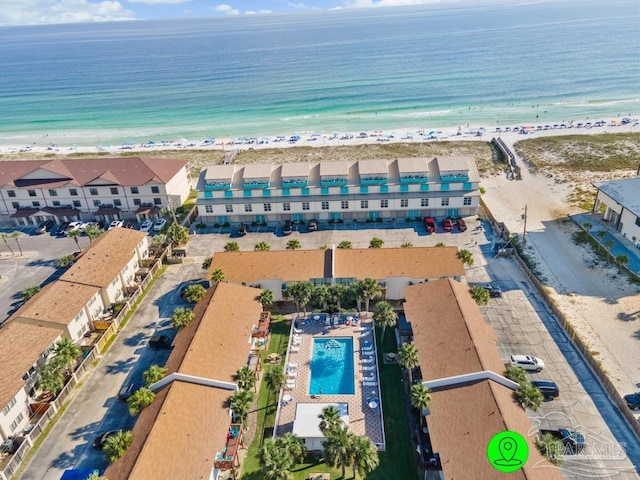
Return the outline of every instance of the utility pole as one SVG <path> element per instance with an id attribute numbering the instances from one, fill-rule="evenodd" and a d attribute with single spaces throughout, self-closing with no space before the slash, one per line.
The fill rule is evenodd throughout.
<path id="1" fill-rule="evenodd" d="M 523 235 L 523 249 L 526 244 L 526 231 L 527 213 L 527 205 L 525 205 L 523 218 L 524 222 Z"/>

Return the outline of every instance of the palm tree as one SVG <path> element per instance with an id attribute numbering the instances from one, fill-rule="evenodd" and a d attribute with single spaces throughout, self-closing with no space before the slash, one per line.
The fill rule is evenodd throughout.
<path id="1" fill-rule="evenodd" d="M 338 245 L 337 248 L 342 249 L 352 249 L 352 243 L 349 241 L 347 240 L 343 240 L 345 241 L 341 241 Z"/>
<path id="2" fill-rule="evenodd" d="M 87 478 L 87 480 L 108 480 L 106 477 L 102 476 L 97 473 L 93 472 Z"/>
<path id="3" fill-rule="evenodd" d="M 411 405 L 416 408 L 420 411 L 420 423 L 422 425 L 423 411 L 428 408 L 430 404 L 432 399 L 430 394 L 430 390 L 421 383 L 418 383 L 411 386 Z"/>
<path id="4" fill-rule="evenodd" d="M 266 384 L 270 391 L 278 392 L 281 389 L 285 382 L 285 376 L 282 367 L 278 366 L 270 369 L 264 376 L 264 380 Z"/>
<path id="5" fill-rule="evenodd" d="M 412 385 L 412 369 L 418 365 L 418 351 L 414 345 L 410 343 L 404 343 L 401 347 L 398 353 L 398 362 L 402 367 L 407 369 L 409 374 L 409 384 Z"/>
<path id="6" fill-rule="evenodd" d="M 262 478 L 266 480 L 292 480 L 291 470 L 294 464 L 292 455 L 275 440 L 272 437 L 264 440 L 260 449 L 259 457 L 261 469 Z"/>
<path id="7" fill-rule="evenodd" d="M 375 310 L 373 317 L 375 325 L 379 327 L 382 327 L 382 331 L 380 343 L 382 344 L 384 336 L 385 330 L 388 327 L 394 327 L 396 324 L 398 316 L 390 303 L 385 301 L 381 301 L 376 305 Z"/>
<path id="8" fill-rule="evenodd" d="M 301 242 L 297 239 L 292 239 L 288 241 L 286 247 L 287 250 L 296 250 L 301 248 Z"/>
<path id="9" fill-rule="evenodd" d="M 14 239 L 18 247 L 20 254 L 21 257 L 23 254 L 21 247 L 21 245 L 19 241 L 19 236 L 20 238 L 21 234 L 19 231 L 13 231 L 9 233 L 10 238 Z"/>
<path id="10" fill-rule="evenodd" d="M 618 267 L 618 271 L 622 273 L 622 266 L 628 264 L 629 260 L 629 257 L 625 254 L 620 254 L 615 257 L 615 260 Z"/>
<path id="11" fill-rule="evenodd" d="M 322 285 L 317 285 L 313 287 L 312 296 L 314 300 L 318 305 L 322 307 L 323 311 L 327 311 L 328 307 L 328 301 L 331 297 L 331 292 L 329 286 L 325 284 L 320 284 Z"/>
<path id="12" fill-rule="evenodd" d="M 152 404 L 155 398 L 156 394 L 147 387 L 142 387 L 134 392 L 127 401 L 129 407 L 129 411 L 132 416 L 136 416 L 140 414 L 145 408 Z"/>
<path id="13" fill-rule="evenodd" d="M 249 366 L 245 365 L 239 369 L 236 373 L 236 378 L 238 387 L 243 391 L 247 391 L 253 387 L 255 392 L 256 378 L 254 373 Z"/>
<path id="14" fill-rule="evenodd" d="M 226 282 L 226 276 L 223 271 L 222 269 L 216 269 L 212 272 L 211 277 L 211 282 L 215 284 L 223 282 Z"/>
<path id="15" fill-rule="evenodd" d="M 74 262 L 75 258 L 76 257 L 72 254 L 67 254 L 60 258 L 56 263 L 59 268 L 65 268 L 69 266 Z"/>
<path id="16" fill-rule="evenodd" d="M 336 407 L 332 406 L 328 406 L 323 409 L 321 414 L 317 417 L 320 419 L 319 428 L 323 435 L 328 436 L 330 432 L 336 429 L 341 425 L 344 425 L 340 417 L 340 411 Z"/>
<path id="17" fill-rule="evenodd" d="M 601 231 L 596 232 L 596 237 L 598 238 L 597 253 L 599 255 L 602 242 L 607 235 L 608 235 L 607 231 L 603 230 L 599 230 Z"/>
<path id="18" fill-rule="evenodd" d="M 340 311 L 341 309 L 341 304 L 345 297 L 347 292 L 347 287 L 343 284 L 334 284 L 329 287 L 329 289 L 332 300 L 336 302 L 337 310 Z"/>
<path id="19" fill-rule="evenodd" d="M 341 467 L 342 474 L 342 478 L 345 478 L 346 467 L 353 465 L 353 451 L 352 444 L 354 435 L 348 431 L 348 427 L 345 425 L 343 426 L 338 426 L 328 432 L 327 439 L 323 443 L 325 458 L 327 464 L 333 467 Z"/>
<path id="20" fill-rule="evenodd" d="M 361 309 L 361 302 L 363 298 L 363 292 L 364 288 L 363 281 L 355 281 L 350 283 L 348 287 L 347 294 L 351 299 L 355 300 L 356 308 L 359 312 Z"/>
<path id="21" fill-rule="evenodd" d="M 168 371 L 168 369 L 155 364 L 150 366 L 147 370 L 143 372 L 142 376 L 144 381 L 145 387 L 148 387 L 153 384 L 159 381 L 165 377 Z"/>
<path id="22" fill-rule="evenodd" d="M 401 246 L 401 248 L 409 248 L 413 247 L 413 245 L 412 243 L 407 241 L 408 242 L 404 242 Z"/>
<path id="23" fill-rule="evenodd" d="M 370 241 L 369 248 L 373 249 L 378 248 L 382 248 L 382 247 L 384 244 L 384 240 L 381 240 L 383 239 L 377 237 L 373 237 Z"/>
<path id="24" fill-rule="evenodd" d="M 563 462 L 562 456 L 564 452 L 564 447 L 561 441 L 555 438 L 549 433 L 538 436 L 535 440 L 536 446 L 542 455 L 551 463 L 557 466 L 561 465 Z"/>
<path id="25" fill-rule="evenodd" d="M 82 251 L 81 247 L 80 247 L 78 238 L 81 234 L 80 229 L 75 229 L 68 232 L 66 233 L 67 237 L 72 238 L 75 242 L 77 246 L 78 250 Z"/>
<path id="26" fill-rule="evenodd" d="M 275 440 L 278 446 L 288 452 L 291 456 L 294 464 L 302 463 L 307 454 L 307 450 L 305 446 L 299 438 L 295 435 L 289 432 L 282 437 Z"/>
<path id="27" fill-rule="evenodd" d="M 210 268 L 213 258 L 214 257 L 208 256 L 210 257 L 205 257 L 205 258 L 202 263 L 202 268 L 203 270 L 207 270 Z"/>
<path id="28" fill-rule="evenodd" d="M 230 407 L 233 413 L 235 418 L 239 418 L 243 425 L 245 423 L 254 398 L 254 394 L 252 392 L 240 390 L 230 397 Z"/>
<path id="29" fill-rule="evenodd" d="M 106 442 L 103 449 L 107 458 L 110 462 L 114 462 L 123 456 L 132 443 L 132 433 L 129 431 L 121 431 L 109 437 Z"/>
<path id="30" fill-rule="evenodd" d="M 478 305 L 487 305 L 489 302 L 489 294 L 488 290 L 479 286 L 473 286 L 469 291 L 472 297 Z"/>
<path id="31" fill-rule="evenodd" d="M 505 371 L 503 375 L 504 377 L 517 383 L 521 385 L 528 383 L 529 381 L 527 374 L 522 368 L 518 367 L 508 366 Z"/>
<path id="32" fill-rule="evenodd" d="M 464 265 L 466 265 L 470 267 L 473 265 L 474 261 L 472 252 L 466 249 L 461 249 L 463 250 L 459 250 L 457 255 Z"/>
<path id="33" fill-rule="evenodd" d="M 259 300 L 262 305 L 264 311 L 268 310 L 273 304 L 274 302 L 274 296 L 273 291 L 269 289 L 264 289 L 266 290 L 263 290 L 259 297 Z"/>
<path id="34" fill-rule="evenodd" d="M 254 250 L 257 251 L 269 251 L 271 247 L 270 246 L 270 245 L 263 241 L 261 241 L 254 246 Z"/>
<path id="35" fill-rule="evenodd" d="M 39 389 L 46 392 L 47 391 L 51 392 L 54 397 L 64 388 L 65 380 L 63 370 L 60 365 L 56 364 L 54 361 L 43 366 L 38 373 L 38 380 L 37 384 Z"/>
<path id="36" fill-rule="evenodd" d="M 611 249 L 614 245 L 614 241 L 610 238 L 604 242 L 604 246 L 607 251 L 610 256 L 611 254 Z"/>
<path id="37" fill-rule="evenodd" d="M 172 325 L 178 330 L 180 330 L 186 327 L 193 321 L 194 317 L 194 313 L 192 309 L 183 307 L 175 308 L 171 318 Z"/>
<path id="38" fill-rule="evenodd" d="M 233 241 L 234 242 L 227 242 L 229 243 L 225 244 L 224 249 L 225 252 L 236 252 L 240 250 L 239 246 L 237 242 Z"/>
<path id="39" fill-rule="evenodd" d="M 296 304 L 297 310 L 298 312 L 302 306 L 306 317 L 306 307 L 311 299 L 311 295 L 313 290 L 313 285 L 309 282 L 294 282 L 296 283 L 289 284 L 285 292 L 287 296 L 293 299 Z"/>
<path id="40" fill-rule="evenodd" d="M 593 224 L 592 223 L 587 221 L 582 224 L 583 229 L 584 227 L 585 235 L 584 237 L 586 241 L 587 240 L 589 235 L 589 232 L 593 226 Z"/>
<path id="41" fill-rule="evenodd" d="M 361 282 L 362 293 L 362 297 L 365 302 L 365 311 L 369 311 L 370 300 L 376 298 L 380 297 L 382 294 L 382 290 L 380 286 L 377 281 L 371 278 L 366 278 Z"/>
<path id="42" fill-rule="evenodd" d="M 444 242 L 437 242 L 435 245 L 435 247 L 444 247 L 446 246 Z"/>
<path id="43" fill-rule="evenodd" d="M 543 399 L 543 395 L 539 389 L 527 381 L 526 383 L 520 385 L 520 387 L 514 391 L 513 395 L 516 400 L 525 410 L 529 409 L 535 412 L 539 409 L 542 404 Z"/>
<path id="44" fill-rule="evenodd" d="M 364 436 L 356 436 L 354 435 L 352 439 L 353 463 L 353 475 L 355 479 L 357 474 L 363 477 L 374 470 L 379 464 L 379 458 L 377 448 L 370 439 Z"/>
<path id="45" fill-rule="evenodd" d="M 81 347 L 68 338 L 64 338 L 57 342 L 54 348 L 55 358 L 59 359 L 59 360 L 65 369 L 74 364 L 76 360 L 80 355 L 82 351 Z"/>
<path id="46" fill-rule="evenodd" d="M 203 299 L 206 293 L 205 289 L 202 285 L 198 284 L 194 284 L 186 287 L 184 291 L 184 297 L 188 302 L 193 303 L 197 303 Z"/>
<path id="47" fill-rule="evenodd" d="M 21 294 L 22 298 L 25 302 L 32 298 L 34 296 L 39 292 L 41 288 L 38 286 L 30 286 L 21 291 Z"/>
<path id="48" fill-rule="evenodd" d="M 12 237 L 7 233 L 0 233 L 0 235 L 5 244 L 13 256 L 15 253 L 10 246 L 7 240 Z"/>
<path id="49" fill-rule="evenodd" d="M 176 246 L 183 245 L 189 242 L 190 237 L 188 229 L 185 227 L 176 223 L 172 223 L 168 228 L 167 235 L 171 241 L 172 246 Z"/>
<path id="50" fill-rule="evenodd" d="M 85 228 L 85 232 L 87 235 L 89 239 L 90 243 L 92 243 L 92 240 L 97 238 L 105 232 L 101 229 L 93 225 L 90 225 Z"/>

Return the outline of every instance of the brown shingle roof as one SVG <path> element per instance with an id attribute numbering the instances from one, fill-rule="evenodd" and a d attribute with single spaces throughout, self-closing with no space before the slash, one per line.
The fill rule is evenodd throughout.
<path id="1" fill-rule="evenodd" d="M 60 330 L 39 326 L 35 326 L 9 321 L 0 330 L 0 379 L 0 408 L 4 408 L 26 382 L 22 378 L 41 356 L 53 343 L 60 335 Z"/>
<path id="2" fill-rule="evenodd" d="M 225 273 L 227 280 L 234 283 L 247 282 L 245 283 L 257 282 L 264 279 L 279 279 L 283 281 L 306 281 L 312 278 L 325 278 L 324 260 L 326 251 L 321 250 L 294 250 L 289 251 L 245 252 L 216 252 L 213 257 L 210 272 L 216 269 L 220 269 Z"/>
<path id="3" fill-rule="evenodd" d="M 67 325 L 73 320 L 75 316 L 100 289 L 96 286 L 83 285 L 76 283 L 72 283 L 60 280 L 53 282 L 45 287 L 32 298 L 11 317 L 11 319 L 22 318 L 26 318 L 63 325 Z"/>
<path id="4" fill-rule="evenodd" d="M 382 279 L 390 277 L 399 277 L 437 279 L 446 276 L 461 276 L 465 274 L 463 265 L 457 256 L 457 247 L 431 247 L 415 248 L 354 249 L 336 249 L 334 253 L 335 257 L 335 278 L 367 278 Z"/>
<path id="5" fill-rule="evenodd" d="M 115 228 L 108 231 L 91 244 L 75 264 L 68 269 L 60 278 L 65 281 L 97 286 L 103 288 L 108 286 L 132 257 L 135 247 L 146 237 L 146 233 L 135 230 L 123 228 Z"/>

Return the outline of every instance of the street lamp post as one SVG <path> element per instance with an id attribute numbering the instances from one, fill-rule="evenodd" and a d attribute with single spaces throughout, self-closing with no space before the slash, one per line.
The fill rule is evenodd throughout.
<path id="1" fill-rule="evenodd" d="M 523 225 L 524 223 L 523 230 L 523 248 L 526 244 L 526 232 L 527 212 L 527 205 L 525 205 L 524 210 L 523 221 L 524 219 Z"/>

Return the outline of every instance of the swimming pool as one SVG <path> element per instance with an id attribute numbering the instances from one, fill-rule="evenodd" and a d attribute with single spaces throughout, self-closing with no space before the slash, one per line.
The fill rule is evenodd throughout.
<path id="1" fill-rule="evenodd" d="M 339 338 L 314 338 L 312 356 L 310 364 L 310 378 L 309 395 L 348 394 L 355 394 L 353 338 L 349 337 Z"/>

